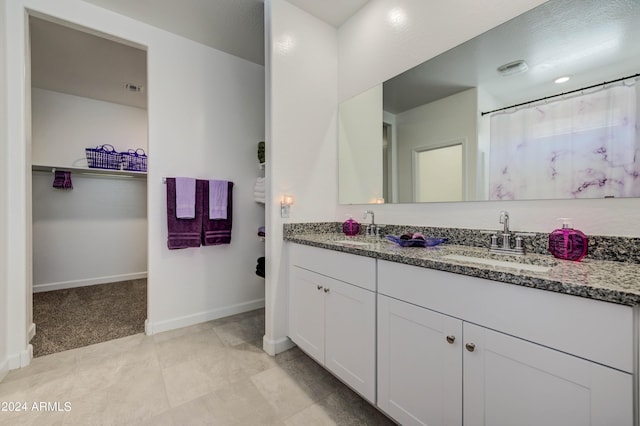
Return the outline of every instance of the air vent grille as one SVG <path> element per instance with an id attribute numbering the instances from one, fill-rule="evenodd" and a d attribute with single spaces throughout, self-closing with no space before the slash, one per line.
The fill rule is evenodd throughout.
<path id="1" fill-rule="evenodd" d="M 525 72 L 528 70 L 528 66 L 525 60 L 518 60 L 500 66 L 496 69 L 500 74 L 504 76 L 508 76 Z"/>
<path id="2" fill-rule="evenodd" d="M 125 83 L 125 85 L 124 86 L 127 91 L 135 93 L 141 93 L 144 91 L 144 87 L 143 86 L 131 83 Z"/>

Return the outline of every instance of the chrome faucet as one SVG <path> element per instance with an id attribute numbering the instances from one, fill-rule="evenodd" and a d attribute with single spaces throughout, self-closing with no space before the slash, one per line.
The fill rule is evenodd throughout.
<path id="1" fill-rule="evenodd" d="M 509 228 L 509 213 L 506 211 L 500 211 L 499 223 L 503 225 L 503 230 L 501 234 L 501 244 L 498 243 L 499 239 L 499 232 L 485 232 L 491 234 L 491 239 L 490 252 L 493 253 L 517 255 L 524 255 L 524 241 L 522 237 L 535 235 L 536 234 L 524 233 L 515 233 L 515 245 L 512 249 L 511 242 L 511 232 Z"/>
<path id="2" fill-rule="evenodd" d="M 505 234 L 509 234 L 509 215 L 507 211 L 501 211 L 500 214 L 499 223 L 504 225 L 503 235 Z"/>
<path id="3" fill-rule="evenodd" d="M 370 224 L 366 226 L 366 236 L 379 236 L 379 228 L 376 226 L 375 221 L 375 216 L 373 211 L 371 210 L 365 210 L 363 215 L 363 219 L 367 219 L 367 218 L 370 213 L 371 217 L 371 222 Z"/>

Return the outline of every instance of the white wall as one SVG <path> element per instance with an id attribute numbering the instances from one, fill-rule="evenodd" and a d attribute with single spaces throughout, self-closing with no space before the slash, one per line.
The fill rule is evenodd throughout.
<path id="1" fill-rule="evenodd" d="M 505 0 L 493 0 L 481 2 L 462 0 L 440 4 L 436 8 L 421 0 L 397 0 L 392 5 L 383 0 L 372 0 L 339 30 L 339 99 L 344 100 L 470 38 L 543 2 L 542 0 L 523 0 L 516 2 Z M 556 217 L 571 216 L 575 225 L 588 234 L 623 236 L 640 236 L 640 224 L 637 217 L 640 199 L 607 199 L 603 200 L 575 200 L 488 202 L 413 204 L 375 206 L 376 218 L 380 223 L 388 223 L 492 229 L 498 227 L 498 211 L 507 209 L 510 213 L 513 230 L 549 232 L 557 226 Z M 404 27 L 393 27 L 386 18 L 390 7 L 402 9 L 408 18 Z M 353 206 L 339 206 L 335 217 L 338 221 L 345 213 L 354 210 Z"/>
<path id="2" fill-rule="evenodd" d="M 303 182 L 304 194 L 299 193 L 290 221 L 306 222 L 342 220 L 347 213 L 359 214 L 370 205 L 339 206 L 335 182 L 337 158 L 337 133 L 327 120 L 337 108 L 328 96 L 334 77 L 329 71 L 337 59 L 338 75 L 335 85 L 338 89 L 338 101 L 343 101 L 542 3 L 545 0 L 488 0 L 484 1 L 458 0 L 435 4 L 421 0 L 372 0 L 337 31 L 325 27 L 283 0 L 272 0 L 271 23 L 272 45 L 278 45 L 278 37 L 294 33 L 299 47 L 293 55 L 275 54 L 270 68 L 273 94 L 270 107 L 274 109 L 271 119 L 274 158 L 272 162 L 278 171 L 275 175 L 272 212 L 275 217 L 277 194 L 288 184 Z M 423 204 L 386 204 L 373 207 L 378 223 L 497 229 L 499 210 L 508 210 L 511 214 L 513 229 L 548 232 L 556 227 L 556 217 L 573 216 L 575 225 L 589 234 L 640 236 L 640 222 L 636 218 L 640 199 L 597 200 L 441 203 Z M 286 336 L 286 298 L 282 295 L 286 290 L 286 280 L 281 271 L 284 262 L 279 235 L 281 220 L 268 221 L 274 232 L 269 248 L 271 252 L 268 268 L 272 267 L 268 291 L 274 294 L 267 301 L 267 338 L 277 342 Z M 288 163 L 287 148 L 297 154 L 296 162 Z M 308 84 L 285 84 L 288 80 L 297 82 L 305 77 Z M 391 8 L 396 8 L 393 21 L 388 19 Z M 337 32 L 337 53 L 332 41 Z M 310 176 L 325 176 L 314 181 Z M 325 90 L 324 94 L 318 93 L 317 87 Z M 324 155 L 306 154 L 322 151 Z"/>
<path id="3" fill-rule="evenodd" d="M 146 179 L 112 178 L 95 175 L 72 173 L 74 189 L 67 191 L 52 188 L 53 173 L 35 171 L 32 178 L 33 222 L 33 291 L 38 292 L 147 277 L 147 202 Z M 119 151 L 140 148 L 147 150 L 147 110 L 40 89 L 32 88 L 32 162 L 39 165 L 85 167 L 86 163 L 85 148 L 110 143 Z"/>
<path id="4" fill-rule="evenodd" d="M 268 97 L 267 113 L 270 123 L 270 130 L 267 135 L 267 230 L 269 234 L 266 250 L 267 285 L 265 350 L 270 353 L 279 352 L 288 345 L 287 332 L 287 306 L 286 255 L 283 256 L 282 227 L 283 221 L 280 217 L 280 198 L 283 193 L 292 193 L 296 198 L 288 222 L 320 221 L 334 218 L 337 195 L 337 45 L 336 30 L 284 0 L 265 0 L 266 26 L 267 93 L 273 94 Z"/>
<path id="5" fill-rule="evenodd" d="M 11 208 L 8 212 L 8 220 L 12 225 L 6 238 L 13 249 L 8 255 L 9 293 L 9 350 L 13 368 L 28 363 L 26 326 L 27 318 L 26 293 L 31 291 L 31 283 L 28 279 L 26 237 L 30 231 L 30 218 L 27 214 L 27 182 L 30 178 L 29 162 L 30 152 L 25 144 L 26 103 L 24 71 L 25 63 L 25 8 L 72 22 L 148 48 L 148 114 L 149 154 L 148 193 L 148 273 L 149 281 L 148 332 L 157 332 L 259 307 L 264 304 L 264 283 L 254 272 L 256 259 L 262 252 L 261 244 L 256 238 L 256 227 L 264 223 L 262 209 L 253 202 L 252 188 L 259 171 L 256 165 L 256 142 L 264 139 L 264 68 L 260 66 L 78 0 L 13 0 L 6 5 L 7 57 L 8 121 L 7 180 L 3 182 Z M 178 175 L 234 180 L 234 227 L 232 245 L 170 251 L 166 247 L 165 187 L 162 177 Z"/>
<path id="6" fill-rule="evenodd" d="M 381 165 L 383 156 L 382 111 L 382 85 L 378 85 L 342 103 L 339 108 L 338 131 L 338 166 L 339 188 L 338 199 L 343 203 L 370 203 L 383 196 L 381 191 L 383 180 Z"/>
<path id="7" fill-rule="evenodd" d="M 400 202 L 410 202 L 413 198 L 414 193 L 413 184 L 413 170 L 412 165 L 413 153 L 417 148 L 432 147 L 442 147 L 454 141 L 464 140 L 464 155 L 466 171 L 465 196 L 474 196 L 476 183 L 477 121 L 477 89 L 470 89 L 451 96 L 403 112 L 396 115 L 398 160 L 398 175 L 399 197 Z M 449 197 L 444 199 L 453 200 Z"/>
<path id="8" fill-rule="evenodd" d="M 141 148 L 147 151 L 147 113 L 144 109 L 91 99 L 37 88 L 32 88 L 32 163 L 38 165 L 45 165 L 75 167 L 87 167 L 85 148 L 106 144 L 114 146 L 117 151 Z"/>
<path id="9" fill-rule="evenodd" d="M 110 178 L 97 175 L 85 175 L 72 173 L 73 190 L 52 189 L 53 174 L 49 172 L 34 172 L 32 181 L 33 185 L 33 292 L 46 291 L 147 277 L 147 219 L 146 180 L 138 178 Z"/>
<path id="10" fill-rule="evenodd" d="M 9 367 L 7 350 L 8 336 L 8 328 L 7 317 L 8 310 L 7 289 L 7 276 L 6 259 L 8 246 L 8 242 L 6 236 L 6 193 L 3 187 L 0 191 L 0 381 L 6 374 Z M 6 145 L 7 147 L 6 118 L 7 100 L 6 96 L 5 49 L 5 33 L 0 30 L 0 130 L 0 173 L 0 182 L 6 182 L 7 158 Z M 0 27 L 5 27 L 5 0 L 0 0 Z"/>

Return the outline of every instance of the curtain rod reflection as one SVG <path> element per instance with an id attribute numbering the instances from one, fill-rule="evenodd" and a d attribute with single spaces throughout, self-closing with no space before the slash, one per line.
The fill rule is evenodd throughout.
<path id="1" fill-rule="evenodd" d="M 540 101 L 562 96 L 569 94 L 574 93 L 593 88 L 599 87 L 633 78 L 639 77 L 640 73 L 636 73 L 636 74 L 601 83 L 596 84 L 581 88 L 565 92 L 558 94 L 548 96 L 525 102 L 501 108 L 486 112 L 482 112 L 481 116 L 521 106 L 526 105 Z"/>

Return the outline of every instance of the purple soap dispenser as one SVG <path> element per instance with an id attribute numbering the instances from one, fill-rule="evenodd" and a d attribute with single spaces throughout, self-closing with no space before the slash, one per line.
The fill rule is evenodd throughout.
<path id="1" fill-rule="evenodd" d="M 549 236 L 549 250 L 556 258 L 575 261 L 579 261 L 587 255 L 588 247 L 588 239 L 584 233 L 576 229 L 573 229 L 569 219 L 565 218 L 560 218 L 562 221 L 562 228 L 554 230 Z"/>
<path id="2" fill-rule="evenodd" d="M 343 228 L 343 233 L 348 236 L 354 236 L 358 234 L 360 230 L 360 224 L 351 217 L 350 217 L 343 223 L 342 230 Z"/>

